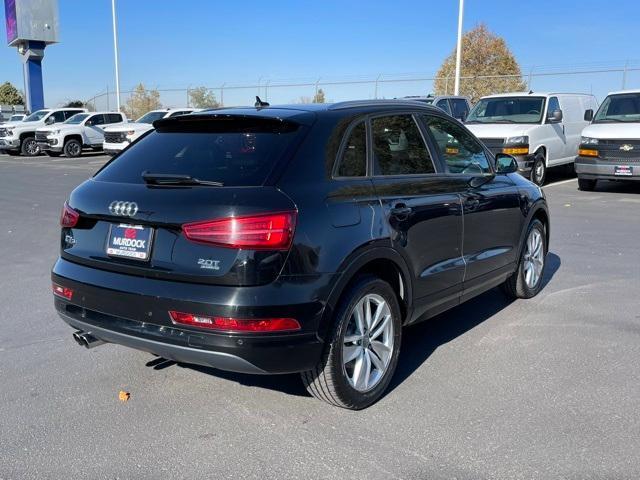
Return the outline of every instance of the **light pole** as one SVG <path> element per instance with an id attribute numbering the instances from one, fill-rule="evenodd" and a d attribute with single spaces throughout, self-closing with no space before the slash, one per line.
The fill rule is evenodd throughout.
<path id="1" fill-rule="evenodd" d="M 112 9 L 113 31 L 114 46 L 115 68 L 116 99 L 117 110 L 119 113 L 121 109 L 120 100 L 120 93 L 119 72 L 118 47 L 117 32 L 116 19 L 115 0 L 112 0 Z"/>
<path id="2" fill-rule="evenodd" d="M 458 32 L 457 39 L 456 66 L 455 71 L 454 94 L 459 96 L 460 76 L 461 61 L 462 51 L 462 30 L 463 20 L 464 4 L 464 0 L 459 0 Z"/>

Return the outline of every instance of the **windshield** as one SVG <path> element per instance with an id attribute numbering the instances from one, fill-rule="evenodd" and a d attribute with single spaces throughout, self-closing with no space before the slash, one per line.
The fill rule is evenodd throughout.
<path id="1" fill-rule="evenodd" d="M 481 99 L 468 115 L 466 123 L 517 123 L 521 124 L 530 123 L 541 123 L 542 115 L 544 108 L 544 97 L 527 97 L 501 97 Z"/>
<path id="2" fill-rule="evenodd" d="M 606 98 L 598 110 L 594 118 L 594 123 L 629 122 L 640 122 L 640 93 L 633 93 L 629 94 L 621 94 L 611 95 Z"/>
<path id="3" fill-rule="evenodd" d="M 137 120 L 136 119 L 136 123 L 145 123 L 150 124 L 157 120 L 161 119 L 165 116 L 167 112 L 165 111 L 152 111 L 147 113 L 141 117 Z"/>
<path id="4" fill-rule="evenodd" d="M 79 124 L 89 116 L 89 114 L 83 113 L 79 114 L 74 115 L 64 122 L 66 124 Z"/>
<path id="5" fill-rule="evenodd" d="M 50 111 L 48 110 L 38 110 L 30 115 L 25 119 L 22 121 L 26 122 L 39 121 L 43 119 L 46 115 L 50 113 Z"/>

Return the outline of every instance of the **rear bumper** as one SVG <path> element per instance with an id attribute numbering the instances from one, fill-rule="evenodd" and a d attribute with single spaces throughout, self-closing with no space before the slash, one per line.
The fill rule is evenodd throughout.
<path id="1" fill-rule="evenodd" d="M 290 373 L 312 369 L 320 358 L 324 344 L 317 333 L 324 311 L 324 303 L 317 300 L 319 294 L 331 286 L 332 274 L 305 281 L 285 280 L 259 287 L 228 287 L 181 283 L 126 275 L 98 270 L 59 259 L 54 266 L 51 279 L 56 283 L 73 289 L 74 293 L 71 301 L 54 296 L 55 308 L 63 320 L 74 328 L 90 333 L 98 339 L 146 351 L 171 360 L 213 367 L 223 370 L 247 373 Z M 302 326 L 299 332 L 262 334 L 213 333 L 207 330 L 172 324 L 168 314 L 169 310 L 208 315 L 217 315 L 250 318 L 279 315 L 296 318 Z"/>
<path id="2" fill-rule="evenodd" d="M 575 170 L 579 178 L 590 179 L 603 179 L 612 180 L 635 181 L 640 181 L 640 159 L 630 161 L 626 162 L 622 160 L 614 162 L 606 161 L 596 158 L 591 158 L 578 156 L 575 161 Z M 632 175 L 615 175 L 615 167 L 622 165 L 631 167 Z"/>

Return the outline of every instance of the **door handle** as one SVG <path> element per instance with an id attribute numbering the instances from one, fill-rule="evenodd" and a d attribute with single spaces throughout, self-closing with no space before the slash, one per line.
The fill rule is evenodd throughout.
<path id="1" fill-rule="evenodd" d="M 409 216 L 412 212 L 414 210 L 410 207 L 403 204 L 399 204 L 390 210 L 391 215 L 400 218 L 405 218 Z"/>

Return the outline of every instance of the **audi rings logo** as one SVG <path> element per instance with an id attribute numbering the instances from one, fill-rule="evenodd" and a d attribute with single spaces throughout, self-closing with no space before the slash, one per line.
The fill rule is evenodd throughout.
<path id="1" fill-rule="evenodd" d="M 135 216 L 138 211 L 138 207 L 137 203 L 133 202 L 123 201 L 113 201 L 109 206 L 109 210 L 111 214 L 119 216 L 127 216 L 131 217 Z"/>

